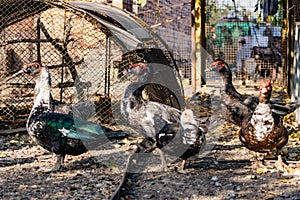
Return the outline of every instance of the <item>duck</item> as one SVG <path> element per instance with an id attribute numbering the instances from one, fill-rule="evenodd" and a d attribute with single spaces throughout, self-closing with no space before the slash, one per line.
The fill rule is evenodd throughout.
<path id="1" fill-rule="evenodd" d="M 51 172 L 58 171 L 64 169 L 64 159 L 66 155 L 71 155 L 75 156 L 87 152 L 88 150 L 98 148 L 102 145 L 106 144 L 112 140 L 122 139 L 128 136 L 127 133 L 121 132 L 115 132 L 104 126 L 99 125 L 99 124 L 87 121 L 75 116 L 57 112 L 54 112 L 52 107 L 51 86 L 51 79 L 49 71 L 47 67 L 43 66 L 40 63 L 34 62 L 24 66 L 17 74 L 39 74 L 34 90 L 34 103 L 26 123 L 26 128 L 30 136 L 36 144 L 56 155 L 56 162 L 54 166 L 50 171 Z"/>
<path id="2" fill-rule="evenodd" d="M 225 113 L 227 121 L 236 125 L 241 126 L 244 117 L 250 114 L 254 111 L 256 107 L 259 103 L 259 98 L 255 96 L 247 94 L 240 94 L 235 88 L 232 82 L 232 73 L 227 62 L 220 58 L 219 58 L 214 61 L 206 71 L 218 71 L 222 79 L 222 83 L 221 90 L 222 100 L 225 106 Z M 270 104 L 272 112 L 278 114 L 276 115 L 284 116 L 295 111 L 300 105 L 300 102 L 291 102 L 287 103 L 270 100 Z"/>
<path id="3" fill-rule="evenodd" d="M 171 124 L 175 123 L 179 123 L 180 115 L 180 110 L 174 108 L 167 105 L 152 101 L 147 101 L 143 99 L 141 95 L 140 90 L 131 90 L 136 89 L 135 84 L 127 86 L 121 102 L 121 113 L 123 117 L 130 127 L 135 129 L 148 141 L 153 144 L 148 148 L 143 151 L 146 153 L 151 152 L 157 148 L 156 132 L 157 133 L 166 126 L 166 122 Z M 165 159 L 160 148 L 158 148 L 159 152 L 162 162 L 162 167 L 165 172 L 167 169 Z"/>
<path id="4" fill-rule="evenodd" d="M 288 130 L 284 127 L 283 122 L 283 117 L 273 112 L 271 108 L 270 101 L 272 91 L 272 87 L 270 79 L 266 80 L 267 81 L 262 80 L 260 85 L 259 102 L 254 111 L 243 119 L 242 125 L 239 131 L 239 138 L 242 144 L 248 149 L 255 152 L 262 153 L 267 153 L 272 149 L 276 148 L 276 152 L 278 159 L 275 165 L 279 171 L 285 171 L 286 166 L 283 161 L 281 153 L 281 149 L 287 144 L 289 135 Z M 263 167 L 262 163 L 258 161 L 256 153 L 255 157 L 255 161 L 258 168 Z"/>
<path id="5" fill-rule="evenodd" d="M 179 167 L 179 172 L 184 172 L 186 165 L 187 160 L 192 157 L 203 152 L 206 146 L 206 135 L 207 131 L 200 124 L 200 120 L 196 118 L 192 110 L 190 109 L 186 109 L 182 111 L 180 118 L 180 123 L 174 123 L 164 122 L 167 124 L 156 134 L 157 148 L 161 149 L 165 153 L 169 155 L 177 157 L 177 159 L 170 164 L 175 164 L 181 161 L 181 165 Z"/>
<path id="6" fill-rule="evenodd" d="M 129 66 L 125 74 L 133 74 L 138 76 L 138 80 L 129 84 L 126 89 L 123 95 L 120 106 L 122 115 L 129 125 L 130 126 L 138 130 L 146 139 L 152 143 L 152 145 L 144 150 L 145 153 L 151 152 L 155 149 L 158 149 L 162 163 L 162 168 L 165 172 L 167 170 L 166 161 L 163 152 L 166 148 L 166 152 L 172 152 L 174 150 L 167 150 L 167 147 L 171 142 L 177 145 L 172 145 L 182 150 L 186 150 L 185 147 L 178 146 L 174 139 L 175 138 L 179 138 L 180 144 L 184 144 L 184 138 L 188 136 L 188 132 L 192 132 L 196 129 L 196 133 L 203 136 L 203 134 L 197 125 L 192 126 L 192 130 L 185 129 L 181 120 L 186 114 L 175 107 L 173 107 L 165 102 L 161 102 L 145 98 L 143 94 L 145 84 L 149 79 L 149 70 L 147 65 L 138 63 L 137 65 Z M 195 140 L 200 138 L 197 136 L 193 136 L 193 142 L 196 143 Z M 182 157 L 186 160 L 188 153 L 187 153 Z M 185 151 L 183 151 L 179 156 L 182 156 Z"/>

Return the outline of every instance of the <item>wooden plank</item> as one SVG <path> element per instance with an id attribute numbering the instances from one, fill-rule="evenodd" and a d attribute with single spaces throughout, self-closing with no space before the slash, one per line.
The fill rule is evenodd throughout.
<path id="1" fill-rule="evenodd" d="M 4 130 L 0 130 L 0 135 L 4 136 L 2 135 L 8 135 L 17 133 L 21 132 L 24 133 L 22 132 L 27 132 L 26 128 L 22 127 L 24 128 L 9 129 Z"/>

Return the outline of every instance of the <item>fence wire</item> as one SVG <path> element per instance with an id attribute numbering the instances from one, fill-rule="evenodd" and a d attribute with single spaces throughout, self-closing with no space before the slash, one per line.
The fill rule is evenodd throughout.
<path id="1" fill-rule="evenodd" d="M 71 8 L 66 8 L 57 1 L 46 1 L 22 0 L 18 1 L 4 0 L 0 2 L 2 17 L 0 23 L 0 74 L 1 83 L 0 100 L 0 119 L 1 129 L 7 129 L 24 126 L 31 107 L 33 103 L 33 93 L 34 81 L 32 77 L 21 76 L 5 81 L 25 64 L 37 60 L 49 68 L 52 79 L 52 96 L 56 99 L 68 103 L 74 104 L 80 101 L 90 100 L 94 102 L 96 114 L 95 120 L 101 123 L 113 124 L 117 120 L 113 114 L 119 112 L 119 102 L 126 86 L 131 82 L 123 79 L 122 70 L 135 58 L 137 63 L 141 60 L 134 51 L 130 53 L 126 52 L 116 39 L 115 41 L 105 28 L 83 12 L 76 11 Z M 282 46 L 280 21 L 282 17 L 282 10 L 280 6 L 276 15 L 269 19 L 267 23 L 263 22 L 258 12 L 254 12 L 255 7 L 252 1 L 239 2 L 235 5 L 230 1 L 207 0 L 205 9 L 206 17 L 206 50 L 211 59 L 222 58 L 228 62 L 233 72 L 233 78 L 238 81 L 242 80 L 248 83 L 254 83 L 259 79 L 268 77 L 274 80 L 281 81 L 285 73 L 282 68 Z M 192 78 L 192 40 L 191 1 L 185 0 L 148 0 L 146 5 L 142 8 L 136 1 L 124 0 L 123 7 L 127 10 L 134 13 L 151 27 L 152 32 L 157 35 L 149 41 L 143 41 L 149 47 L 154 47 L 153 40 L 159 40 L 158 46 L 164 50 L 158 55 L 165 55 L 160 60 L 166 59 L 168 64 L 175 69 L 178 65 L 182 77 L 190 82 Z M 219 75 L 213 72 L 208 72 L 205 77 L 207 82 L 215 83 L 220 79 Z M 56 2 L 55 6 L 43 2 Z M 177 62 L 173 64 L 173 58 Z"/>
<path id="2" fill-rule="evenodd" d="M 192 47 L 191 32 L 192 23 L 191 20 L 191 1 L 187 0 L 180 1 L 176 0 L 162 0 L 158 1 L 154 0 L 149 0 L 145 6 L 138 8 L 138 16 L 150 26 L 152 30 L 156 32 L 166 43 L 169 49 L 172 53 L 175 60 L 178 66 L 182 76 L 186 79 L 191 80 Z"/>
<path id="3" fill-rule="evenodd" d="M 256 83 L 257 79 L 269 78 L 282 84 L 284 73 L 282 69 L 282 38 L 281 33 L 282 9 L 280 5 L 276 14 L 272 16 L 269 16 L 267 20 L 262 20 L 262 8 L 259 2 L 248 1 L 238 2 L 223 2 L 222 5 L 219 1 L 215 1 L 207 1 L 206 8 L 206 12 L 207 16 L 206 21 L 207 33 L 206 31 L 207 45 L 207 49 L 214 58 L 223 58 L 228 62 L 233 72 L 234 80 L 242 80 L 244 84 Z M 215 72 L 209 72 L 207 76 L 208 81 L 213 81 L 217 79 Z"/>
<path id="4" fill-rule="evenodd" d="M 112 59 L 120 56 L 120 48 L 92 23 L 70 11 L 60 8 L 50 8 L 40 13 L 36 14 L 4 28 L 1 32 L 1 65 L 3 69 L 0 75 L 2 80 L 21 69 L 23 65 L 38 60 L 50 70 L 52 85 L 51 91 L 53 98 L 67 103 L 75 103 L 79 101 L 93 99 L 95 102 L 98 121 L 102 123 L 111 123 L 111 101 L 107 89 L 108 84 L 112 84 L 116 76 L 117 70 L 113 69 L 112 75 L 113 81 L 109 83 L 106 76 L 107 71 L 110 65 L 106 68 L 102 66 L 107 66 L 107 55 Z M 8 81 L 5 88 L 1 90 L 1 121 L 6 128 L 11 128 L 15 126 L 24 126 L 28 114 L 33 103 L 33 88 L 35 83 L 32 77 L 24 76 L 20 76 Z M 108 55 L 106 51 L 109 45 L 115 49 Z M 74 83 L 79 80 L 76 87 Z"/>
<path id="5" fill-rule="evenodd" d="M 221 58 L 225 59 L 232 69 L 233 73 L 233 78 L 238 81 L 242 80 L 248 82 L 248 84 L 255 83 L 257 79 L 268 78 L 282 82 L 284 73 L 282 67 L 282 47 L 281 34 L 282 8 L 280 4 L 277 13 L 273 16 L 268 18 L 267 22 L 263 21 L 262 16 L 262 5 L 255 1 L 228 1 L 206 0 L 205 13 L 206 22 L 205 26 L 206 34 L 206 50 L 209 57 L 205 59 L 210 62 L 212 59 Z M 181 1 L 177 0 L 172 1 L 166 0 L 148 0 L 146 6 L 138 9 L 138 16 L 153 28 L 166 42 L 169 48 L 172 52 L 180 69 L 182 76 L 187 79 L 191 80 L 192 37 L 191 32 L 192 23 L 191 18 L 191 1 L 185 0 Z M 207 82 L 214 83 L 220 79 L 219 75 L 214 72 L 208 72 L 205 77 Z"/>
<path id="6" fill-rule="evenodd" d="M 126 87 L 133 79 L 124 78 L 123 70 L 133 62 L 152 62 L 156 56 L 158 61 L 175 69 L 176 67 L 172 57 L 166 49 L 150 49 L 156 45 L 150 44 L 146 50 L 138 53 L 124 48 L 118 39 L 110 33 L 108 29 L 88 15 L 84 11 L 80 12 L 69 7 L 61 6 L 58 1 L 52 1 L 58 4 L 51 4 L 51 0 L 40 4 L 33 4 L 34 1 L 21 1 L 10 6 L 8 1 L 0 1 L 3 5 L 2 12 L 6 19 L 1 21 L 0 28 L 0 60 L 1 64 L 0 77 L 1 82 L 0 101 L 0 119 L 1 129 L 11 129 L 25 126 L 26 121 L 33 103 L 35 81 L 33 77 L 24 75 L 10 78 L 26 64 L 37 60 L 44 66 L 48 67 L 51 75 L 51 94 L 53 98 L 72 105 L 84 101 L 93 101 L 95 109 L 95 115 L 92 120 L 107 124 L 115 124 L 120 116 L 120 101 Z M 119 25 L 115 24 L 117 30 Z"/>

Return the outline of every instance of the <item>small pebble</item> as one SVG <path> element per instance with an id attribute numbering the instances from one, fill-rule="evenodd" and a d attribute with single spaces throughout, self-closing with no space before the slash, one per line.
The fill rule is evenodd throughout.
<path id="1" fill-rule="evenodd" d="M 237 195 L 235 193 L 231 192 L 230 191 L 227 195 L 226 199 L 233 199 L 237 197 Z"/>
<path id="2" fill-rule="evenodd" d="M 218 177 L 216 176 L 214 176 L 210 179 L 213 181 L 217 181 L 218 179 Z"/>
<path id="3" fill-rule="evenodd" d="M 221 183 L 217 182 L 215 184 L 216 187 L 221 187 L 223 185 Z"/>

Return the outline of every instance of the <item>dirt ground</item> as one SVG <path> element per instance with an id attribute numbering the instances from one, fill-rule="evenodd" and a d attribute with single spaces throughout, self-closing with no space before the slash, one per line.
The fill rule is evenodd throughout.
<path id="1" fill-rule="evenodd" d="M 122 190 L 121 199 L 174 199 L 191 200 L 256 199 L 273 200 L 286 199 L 293 200 L 300 199 L 300 132 L 292 130 L 294 117 L 292 115 L 286 118 L 286 125 L 291 131 L 289 142 L 283 149 L 284 157 L 291 170 L 289 174 L 278 173 L 274 168 L 275 158 L 266 160 L 267 172 L 257 172 L 253 166 L 253 155 L 238 141 L 238 127 L 226 124 L 220 131 L 211 136 L 216 138 L 216 142 L 211 150 L 207 154 L 193 157 L 187 161 L 187 166 L 184 172 L 179 172 L 174 169 L 170 169 L 166 172 L 161 172 L 159 155 L 154 154 L 151 160 L 145 160 L 147 168 L 140 169 L 144 173 L 131 173 Z M 132 152 L 131 150 L 126 150 L 125 146 L 134 141 L 128 141 L 117 148 L 123 149 L 117 153 L 105 152 L 96 153 L 90 152 L 77 156 L 67 156 L 65 160 L 66 170 L 53 173 L 45 173 L 54 166 L 55 156 L 33 143 L 26 133 L 6 136 L 0 136 L 0 199 L 10 199 L 14 200 L 23 199 L 110 199 L 120 183 L 123 175 L 127 159 Z M 278 97 L 284 96 L 279 92 Z"/>
<path id="2" fill-rule="evenodd" d="M 98 156 L 90 152 L 85 153 L 79 156 L 67 156 L 65 160 L 65 165 L 66 169 L 62 171 L 53 173 L 47 173 L 54 166 L 55 160 L 55 156 L 37 145 L 32 143 L 27 134 L 18 134 L 13 136 L 0 137 L 0 142 L 0 199 L 28 199 L 32 200 L 37 199 L 109 199 L 118 186 L 123 174 L 123 168 L 121 163 L 117 165 L 114 163 L 110 164 L 109 158 L 116 155 L 105 155 L 107 161 L 100 161 Z M 126 153 L 123 154 L 126 158 Z"/>
<path id="3" fill-rule="evenodd" d="M 237 136 L 237 128 L 228 126 L 211 152 L 203 157 L 194 157 L 188 160 L 186 170 L 181 172 L 171 169 L 167 172 L 161 172 L 159 165 L 160 161 L 158 155 L 153 157 L 157 162 L 154 170 L 150 167 L 148 172 L 131 174 L 122 191 L 122 199 L 208 199 L 300 199 L 300 176 L 294 175 L 286 175 L 277 172 L 274 168 L 275 159 L 268 160 L 266 164 L 270 171 L 261 174 L 252 168 L 252 156 L 247 149 L 241 146 Z M 120 183 L 128 156 L 126 152 L 117 154 L 123 158 L 123 162 L 117 164 L 115 155 L 103 155 L 104 161 L 94 154 L 90 152 L 77 156 L 67 156 L 66 161 L 66 170 L 53 173 L 46 173 L 53 165 L 56 157 L 33 143 L 26 134 L 17 134 L 0 138 L 0 181 L 1 199 L 109 199 Z M 299 167 L 297 163 L 300 154 L 299 138 L 291 138 L 288 145 L 284 149 L 286 159 L 291 167 L 295 168 Z"/>
<path id="4" fill-rule="evenodd" d="M 166 173 L 160 172 L 151 172 L 147 173 L 131 174 L 131 179 L 124 190 L 123 199 L 183 199 L 188 200 L 237 199 L 288 199 L 292 200 L 300 199 L 300 190 L 299 186 L 300 182 L 299 175 L 284 174 L 277 172 L 274 168 L 275 158 L 265 162 L 269 172 L 263 173 L 258 173 L 255 167 L 253 170 L 253 156 L 247 149 L 241 146 L 236 133 L 234 131 L 225 133 L 214 148 L 211 153 L 201 158 L 195 158 L 189 161 L 187 168 L 184 172 L 180 172 L 170 171 Z M 291 140 L 284 150 L 287 153 L 299 155 L 300 150 L 299 146 L 295 146 L 295 140 Z M 289 167 L 297 168 L 298 162 L 293 162 L 288 159 Z"/>

